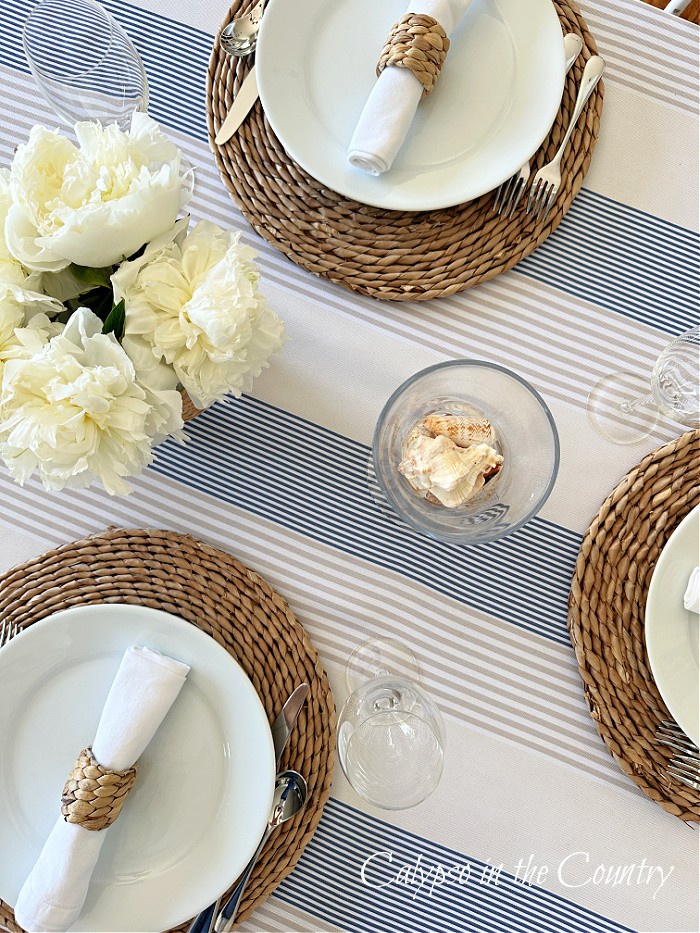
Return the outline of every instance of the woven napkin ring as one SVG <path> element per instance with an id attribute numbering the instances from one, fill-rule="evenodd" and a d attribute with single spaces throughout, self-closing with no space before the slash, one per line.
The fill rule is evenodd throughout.
<path id="1" fill-rule="evenodd" d="M 386 67 L 391 66 L 407 68 L 415 75 L 424 87 L 423 97 L 429 94 L 435 85 L 451 42 L 441 25 L 433 18 L 425 14 L 407 13 L 393 26 L 381 54 L 376 70 L 377 78 Z"/>
<path id="2" fill-rule="evenodd" d="M 93 757 L 91 748 L 86 748 L 80 754 L 64 787 L 61 800 L 61 811 L 65 821 L 81 825 L 88 830 L 101 830 L 110 826 L 118 817 L 129 791 L 135 782 L 136 774 L 136 765 L 124 771 L 115 771 L 102 767 Z"/>

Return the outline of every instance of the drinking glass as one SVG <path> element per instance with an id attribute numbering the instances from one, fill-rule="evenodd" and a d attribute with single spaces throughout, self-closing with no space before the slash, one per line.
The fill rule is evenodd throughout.
<path id="1" fill-rule="evenodd" d="M 553 417 L 544 400 L 523 378 L 499 365 L 479 360 L 452 360 L 432 366 L 412 376 L 397 389 L 387 402 L 378 419 L 373 440 L 372 469 L 368 469 L 369 489 L 380 508 L 388 509 L 412 527 L 437 539 L 462 545 L 481 544 L 514 532 L 538 512 L 553 488 L 559 466 L 559 440 Z M 448 508 L 430 501 L 412 488 L 399 470 L 405 443 L 416 424 L 431 413 L 468 410 L 489 421 L 496 435 L 499 452 L 504 458 L 502 470 L 476 496 L 457 508 Z"/>
<path id="2" fill-rule="evenodd" d="M 390 639 L 375 639 L 362 646 L 352 655 L 346 672 L 349 686 L 356 685 L 340 713 L 337 732 L 339 761 L 349 782 L 359 795 L 372 804 L 385 809 L 406 809 L 417 805 L 429 796 L 437 785 L 442 774 L 445 739 L 444 725 L 438 708 L 417 683 L 418 667 L 411 650 Z"/>
<path id="3" fill-rule="evenodd" d="M 621 444 L 635 443 L 647 437 L 656 425 L 660 415 L 665 415 L 688 427 L 700 427 L 700 326 L 696 326 L 672 340 L 660 354 L 649 376 L 645 377 L 631 372 L 616 372 L 601 379 L 590 391 L 587 404 L 589 420 L 597 431 L 611 441 Z"/>
<path id="4" fill-rule="evenodd" d="M 146 111 L 148 104 L 148 82 L 141 58 L 126 33 L 111 15 L 96 0 L 41 0 L 32 9 L 25 23 L 22 36 L 25 53 L 30 69 L 46 99 L 60 118 L 69 126 L 84 120 L 96 121 L 104 125 L 116 123 L 124 130 L 128 129 L 134 110 Z"/>

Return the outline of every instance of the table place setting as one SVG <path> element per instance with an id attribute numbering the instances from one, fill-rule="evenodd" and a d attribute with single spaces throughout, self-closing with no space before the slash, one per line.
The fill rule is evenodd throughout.
<path id="1" fill-rule="evenodd" d="M 205 9 L 153 0 L 8 0 L 0 14 L 0 68 L 6 89 L 0 138 L 0 932 L 5 933 L 321 933 L 619 933 L 699 930 L 700 716 L 700 266 L 698 148 L 700 60 L 695 5 L 637 0 L 306 0 L 239 0 Z"/>

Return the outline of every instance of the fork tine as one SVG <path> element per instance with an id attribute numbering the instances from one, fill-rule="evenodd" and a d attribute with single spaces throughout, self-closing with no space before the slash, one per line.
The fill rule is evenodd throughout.
<path id="1" fill-rule="evenodd" d="M 700 779 L 700 763 L 694 762 L 689 762 L 678 756 L 674 756 L 670 762 L 670 766 L 688 775 L 697 779 Z"/>
<path id="2" fill-rule="evenodd" d="M 539 191 L 541 183 L 541 179 L 535 177 L 529 193 L 527 205 L 526 209 L 526 213 L 531 214 L 533 207 L 534 202 L 535 204 L 536 197 Z"/>
<path id="3" fill-rule="evenodd" d="M 517 206 L 521 199 L 525 189 L 526 181 L 520 176 L 513 187 L 513 190 L 504 211 L 507 217 L 512 217 L 516 210 Z"/>
<path id="4" fill-rule="evenodd" d="M 698 751 L 691 743 L 682 741 L 675 737 L 667 737 L 657 733 L 657 739 L 660 744 L 677 751 L 690 755 L 694 757 L 698 757 Z"/>
<path id="5" fill-rule="evenodd" d="M 695 790 L 700 790 L 700 773 L 691 774 L 681 771 L 673 767 L 669 767 L 668 773 L 687 786 L 688 786 Z"/>
<path id="6" fill-rule="evenodd" d="M 659 742 L 668 746 L 682 750 L 694 755 L 700 754 L 700 750 L 675 722 L 666 721 L 661 723 L 657 728 L 656 732 L 656 736 Z"/>
<path id="7" fill-rule="evenodd" d="M 674 721 L 667 720 L 662 722 L 657 728 L 657 733 L 662 733 L 664 732 L 676 737 L 684 741 L 691 742 L 688 736 L 683 731 L 679 725 Z"/>
<path id="8" fill-rule="evenodd" d="M 512 176 L 499 186 L 494 204 L 493 210 L 500 214 L 506 201 L 510 191 L 510 189 L 514 181 L 515 176 Z"/>
<path id="9" fill-rule="evenodd" d="M 547 189 L 547 184 L 543 179 L 539 179 L 535 196 L 533 200 L 531 211 L 536 221 L 537 219 L 542 199 Z"/>
<path id="10" fill-rule="evenodd" d="M 510 182 L 510 179 L 508 179 L 499 186 L 496 192 L 496 195 L 494 200 L 493 209 L 494 212 L 500 212 L 500 206 L 503 200 L 505 190 Z"/>
<path id="11" fill-rule="evenodd" d="M 552 185 L 549 196 L 544 207 L 542 219 L 544 222 L 555 200 L 558 190 L 557 186 Z"/>
<path id="12" fill-rule="evenodd" d="M 544 210 L 549 199 L 551 187 L 549 183 L 545 182 L 542 187 L 541 197 L 538 199 L 538 203 L 536 217 L 537 223 L 544 219 Z"/>
<path id="13" fill-rule="evenodd" d="M 16 633 L 16 625 L 4 619 L 0 628 L 0 647 L 2 647 L 9 642 Z"/>

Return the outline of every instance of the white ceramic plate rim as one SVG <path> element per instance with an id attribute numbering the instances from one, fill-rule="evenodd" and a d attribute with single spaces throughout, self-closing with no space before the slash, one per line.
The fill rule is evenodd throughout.
<path id="1" fill-rule="evenodd" d="M 663 549 L 653 572 L 649 588 L 645 612 L 645 641 L 653 676 L 663 700 L 676 721 L 695 744 L 700 746 L 700 730 L 698 705 L 700 701 L 700 686 L 697 670 L 693 671 L 691 664 L 668 663 L 670 656 L 666 650 L 669 640 L 677 638 L 680 649 L 688 636 L 681 630 L 688 627 L 688 616 L 693 616 L 689 624 L 697 624 L 700 632 L 700 618 L 683 607 L 684 589 L 679 592 L 668 593 L 665 589 L 668 566 L 672 560 L 678 559 L 677 550 L 685 546 L 685 539 L 691 527 L 700 525 L 700 506 L 696 506 L 681 522 L 674 531 Z M 692 558 L 688 558 L 688 578 L 693 567 L 697 565 L 697 552 Z"/>
<path id="2" fill-rule="evenodd" d="M 511 4 L 521 6 L 527 4 L 536 18 L 538 34 L 544 34 L 551 56 L 547 62 L 538 58 L 536 68 L 542 68 L 525 95 L 520 87 L 521 104 L 528 109 L 527 131 L 518 137 L 505 135 L 506 144 L 498 147 L 499 154 L 505 149 L 508 154 L 506 162 L 484 160 L 491 170 L 478 173 L 467 171 L 465 177 L 431 190 L 430 181 L 418 174 L 409 187 L 392 188 L 392 171 L 376 179 L 337 160 L 324 157 L 324 140 L 329 134 L 307 104 L 308 121 L 301 131 L 294 103 L 305 95 L 298 93 L 303 79 L 293 74 L 286 59 L 302 47 L 304 33 L 314 34 L 314 16 L 320 4 L 347 2 L 351 0 L 308 0 L 302 6 L 290 4 L 288 0 L 269 0 L 261 25 L 256 52 L 256 71 L 258 90 L 265 114 L 278 138 L 291 157 L 314 178 L 341 195 L 375 207 L 391 210 L 431 210 L 445 208 L 467 202 L 495 189 L 519 170 L 534 154 L 550 131 L 560 106 L 564 83 L 564 60 L 563 37 L 557 13 L 550 0 L 483 0 L 495 4 L 500 15 Z M 278 90 L 271 78 L 275 71 L 284 72 L 284 90 Z M 502 137 L 500 129 L 495 141 Z M 316 132 L 307 132 L 310 125 Z"/>
<path id="3" fill-rule="evenodd" d="M 2 670 L 24 654 L 30 645 L 33 660 L 42 647 L 56 641 L 58 621 L 63 635 L 76 634 L 83 625 L 105 628 L 104 651 L 122 650 L 132 644 L 130 630 L 147 628 L 154 634 L 147 640 L 138 642 L 158 649 L 160 639 L 183 646 L 179 656 L 170 648 L 169 653 L 191 664 L 190 678 L 197 669 L 199 689 L 206 695 L 207 691 L 227 698 L 227 702 L 217 705 L 217 717 L 226 735 L 230 735 L 231 726 L 237 716 L 246 716 L 260 742 L 257 752 L 259 760 L 256 770 L 256 806 L 254 812 L 246 810 L 248 841 L 236 836 L 231 830 L 235 815 L 235 800 L 230 788 L 236 779 L 233 773 L 222 805 L 216 815 L 217 841 L 225 847 L 211 852 L 211 862 L 179 897 L 162 898 L 163 916 L 158 929 L 163 930 L 179 925 L 209 905 L 223 892 L 246 865 L 265 829 L 273 796 L 275 771 L 274 748 L 267 716 L 254 687 L 236 660 L 210 636 L 182 618 L 150 607 L 122 604 L 96 604 L 63 610 L 35 623 L 0 649 L 0 703 L 6 711 L 12 702 L 16 681 L 3 683 Z M 74 929 L 95 931 L 90 911 L 83 911 Z M 120 919 L 111 913 L 113 925 L 99 926 L 104 930 L 121 928 Z M 0 889 L 0 896 L 12 906 L 15 901 Z M 47 668 L 61 659 L 46 657 Z M 0 794 L 0 819 L 2 818 L 4 795 Z M 111 832 L 119 831 L 116 823 Z M 0 869 L 0 885 L 4 875 Z"/>

